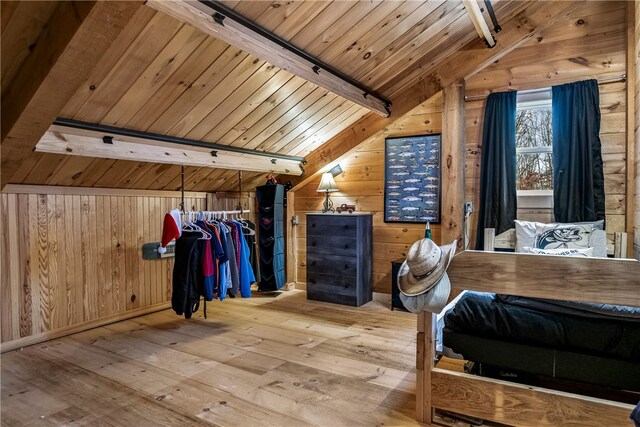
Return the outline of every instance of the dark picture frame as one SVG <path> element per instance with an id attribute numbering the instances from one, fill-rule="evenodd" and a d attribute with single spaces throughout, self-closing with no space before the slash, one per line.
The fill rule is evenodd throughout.
<path id="1" fill-rule="evenodd" d="M 441 134 L 399 137 L 390 137 L 385 139 L 385 155 L 384 222 L 395 223 L 440 223 L 441 219 Z"/>

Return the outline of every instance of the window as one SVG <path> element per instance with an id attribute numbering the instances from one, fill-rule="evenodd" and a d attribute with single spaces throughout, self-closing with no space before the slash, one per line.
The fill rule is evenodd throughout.
<path id="1" fill-rule="evenodd" d="M 553 176 L 552 151 L 552 128 L 551 91 L 549 87 L 545 89 L 519 92 L 517 100 L 516 121 L 516 159 L 517 189 L 520 195 L 531 194 L 550 195 L 553 188 L 552 182 Z"/>

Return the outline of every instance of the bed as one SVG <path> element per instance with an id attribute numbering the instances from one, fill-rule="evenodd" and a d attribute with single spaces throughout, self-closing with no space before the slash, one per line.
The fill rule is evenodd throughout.
<path id="1" fill-rule="evenodd" d="M 576 333 L 588 334 L 574 321 L 568 334 L 552 334 L 536 332 L 536 328 L 542 327 L 551 330 L 559 324 L 567 331 L 565 313 L 543 313 L 542 317 L 556 317 L 550 323 L 527 325 L 527 321 L 517 321 L 519 315 L 533 308 L 502 301 L 496 311 L 486 307 L 496 307 L 496 294 L 569 301 L 588 302 L 640 307 L 640 262 L 622 259 L 574 258 L 525 254 L 476 251 L 465 251 L 455 257 L 448 271 L 452 284 L 456 289 L 487 293 L 468 293 L 458 300 L 452 312 L 457 311 L 457 316 L 444 333 L 443 343 L 457 352 L 464 352 L 490 366 L 505 366 L 517 359 L 519 369 L 539 375 L 559 376 L 576 381 L 585 380 L 584 366 L 598 367 L 600 372 L 588 379 L 595 385 L 614 385 L 629 391 L 638 388 L 640 343 L 638 322 L 616 319 L 602 326 L 603 319 L 585 317 L 587 324 L 603 336 L 586 344 L 587 348 L 581 348 Z M 435 315 L 421 313 L 418 320 L 417 388 L 419 420 L 430 425 L 435 408 L 510 425 L 599 425 L 606 426 L 627 424 L 632 405 L 628 404 L 469 374 L 434 368 L 436 327 L 438 320 Z M 511 324 L 518 324 L 520 330 L 492 331 L 492 316 L 511 316 Z M 468 330 L 471 324 L 482 332 Z M 624 335 L 612 339 L 613 332 Z"/>

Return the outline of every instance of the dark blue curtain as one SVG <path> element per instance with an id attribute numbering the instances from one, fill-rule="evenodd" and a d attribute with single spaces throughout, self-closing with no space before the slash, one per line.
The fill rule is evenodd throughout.
<path id="1" fill-rule="evenodd" d="M 494 93 L 489 95 L 486 102 L 483 128 L 480 196 L 476 244 L 476 249 L 484 249 L 484 228 L 496 228 L 496 235 L 513 228 L 517 210 L 516 181 L 516 91 L 501 93 Z"/>
<path id="2" fill-rule="evenodd" d="M 604 177 L 600 137 L 600 114 L 598 85 L 596 80 L 589 80 L 552 87 L 553 166 L 554 207 L 555 221 L 560 222 L 575 222 L 601 220 L 605 220 Z"/>

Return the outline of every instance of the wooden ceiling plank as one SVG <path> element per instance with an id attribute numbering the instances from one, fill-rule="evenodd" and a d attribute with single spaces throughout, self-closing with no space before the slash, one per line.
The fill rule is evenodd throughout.
<path id="1" fill-rule="evenodd" d="M 269 64 L 265 63 L 262 67 L 228 96 L 217 106 L 208 113 L 187 135 L 188 138 L 199 140 L 204 138 L 211 130 L 216 128 L 222 121 L 235 122 L 243 118 L 242 109 L 238 111 L 239 115 L 235 116 L 234 114 L 238 108 L 244 104 L 249 104 L 248 100 L 253 96 L 264 99 L 271 93 L 293 76 L 289 73 L 285 72 Z"/>
<path id="2" fill-rule="evenodd" d="M 237 140 L 239 146 L 245 148 L 253 149 L 257 148 L 259 144 L 274 134 L 280 129 L 300 114 L 304 114 L 306 110 L 324 97 L 332 98 L 336 95 L 331 94 L 325 89 L 312 85 L 309 87 L 316 88 L 293 106 L 287 109 L 279 109 L 276 113 L 276 119 L 274 120 L 271 114 L 266 121 L 260 120 L 259 126 L 255 126 L 248 130 L 242 137 Z M 301 89 L 305 89 L 300 94 L 306 93 L 308 88 L 305 84 Z M 262 128 L 264 123 L 266 127 Z M 294 100 L 298 99 L 297 95 Z M 234 141 L 233 145 L 236 145 Z"/>
<path id="3" fill-rule="evenodd" d="M 139 180 L 131 182 L 131 188 L 136 188 L 151 189 L 152 185 L 156 189 L 162 189 L 171 188 L 167 186 L 174 179 L 180 176 L 181 171 L 181 167 L 176 165 L 155 165 L 157 167 L 149 168 L 149 172 L 138 179 Z"/>
<path id="4" fill-rule="evenodd" d="M 135 114 L 123 127 L 134 129 L 147 130 L 150 125 L 159 117 L 184 93 L 189 90 L 195 83 L 222 54 L 229 46 L 225 43 L 208 36 L 207 38 L 191 55 L 181 66 L 145 104 L 141 106 Z"/>
<path id="5" fill-rule="evenodd" d="M 72 118 L 93 123 L 100 123 L 113 105 L 123 96 L 145 69 L 160 53 L 184 24 L 164 14 L 156 14 L 113 67 L 106 80 L 109 84 L 98 84 L 83 105 Z"/>
<path id="6" fill-rule="evenodd" d="M 248 122 L 244 120 L 217 141 L 223 144 L 242 147 L 276 120 L 285 112 L 290 110 L 297 104 L 316 89 L 318 87 L 298 77 L 294 77 L 294 82 L 290 88 L 288 84 L 272 95 L 265 104 L 261 105 L 251 116 L 258 115 L 255 117 L 247 118 Z"/>
<path id="7" fill-rule="evenodd" d="M 93 159 L 89 158 L 75 157 L 70 157 L 59 165 L 57 169 L 53 173 L 50 178 L 46 181 L 46 185 L 61 186 L 72 186 L 76 185 L 76 181 L 82 176 L 88 166 L 89 166 Z"/>
<path id="8" fill-rule="evenodd" d="M 114 40 L 141 6 L 140 2 L 83 2 L 77 3 L 61 2 L 51 16 L 51 21 L 56 25 L 48 25 L 46 30 L 23 65 L 23 72 L 19 73 L 2 99 L 2 142 L 1 187 L 7 184 L 22 162 L 31 152 L 35 144 L 99 61 Z"/>
<path id="9" fill-rule="evenodd" d="M 211 79 L 207 81 L 199 78 L 197 84 L 184 94 L 162 114 L 149 130 L 153 132 L 178 136 L 186 135 L 210 110 L 222 101 L 221 97 L 226 95 L 256 72 L 263 63 L 235 48 L 231 47 L 229 51 L 224 53 L 218 60 L 222 61 L 229 60 L 229 62 L 221 67 L 213 70 L 213 74 L 207 73 L 207 76 L 211 75 Z M 211 66 L 215 67 L 215 63 Z"/>
<path id="10" fill-rule="evenodd" d="M 10 1 L 6 1 L 0 2 L 0 33 L 2 37 L 4 37 L 6 28 L 8 27 L 10 21 L 13 17 L 17 9 L 22 2 L 18 1 Z"/>
<path id="11" fill-rule="evenodd" d="M 224 24 L 219 24 L 214 21 L 211 6 L 192 0 L 185 0 L 177 2 L 167 2 L 156 0 L 147 3 L 151 6 L 199 28 L 211 35 L 243 49 L 253 55 L 327 89 L 376 113 L 384 116 L 388 115 L 386 101 L 380 98 L 374 93 L 368 93 L 359 85 L 335 75 L 312 61 L 288 49 L 283 49 L 281 45 L 272 39 L 253 31 L 236 22 L 230 17 L 225 18 Z"/>
<path id="12" fill-rule="evenodd" d="M 101 177 L 96 182 L 93 186 L 97 188 L 116 188 L 115 183 L 123 178 L 122 177 L 131 173 L 137 169 L 142 162 L 138 162 L 119 160 L 113 160 L 113 162 Z"/>
<path id="13" fill-rule="evenodd" d="M 425 25 L 424 30 L 414 36 L 411 32 L 407 38 L 401 37 L 392 50 L 386 49 L 366 63 L 365 67 L 358 69 L 355 75 L 367 84 L 380 86 L 379 80 L 386 77 L 386 73 L 395 73 L 407 66 L 414 60 L 421 56 L 420 52 L 425 50 L 425 46 L 430 46 L 443 39 L 450 43 L 449 37 L 451 28 L 458 19 L 465 16 L 465 24 L 468 24 L 462 4 L 447 2 L 438 9 L 432 13 L 423 20 Z M 441 19 L 441 13 L 446 14 Z"/>
<path id="14" fill-rule="evenodd" d="M 324 51 L 343 36 L 346 32 L 353 28 L 355 23 L 361 22 L 367 15 L 379 7 L 382 3 L 380 0 L 368 2 L 335 2 L 331 5 L 310 24 L 304 31 L 300 32 L 291 40 L 292 44 L 319 58 Z M 346 10 L 334 10 L 340 7 L 342 3 L 346 3 Z"/>
<path id="15" fill-rule="evenodd" d="M 208 133 L 204 139 L 217 142 L 223 144 L 228 140 L 232 141 L 235 137 L 231 134 L 238 134 L 255 124 L 259 120 L 279 105 L 286 97 L 294 92 L 303 85 L 305 81 L 295 76 L 289 75 L 290 78 L 283 85 L 273 87 L 273 90 L 265 90 L 264 94 L 257 92 L 242 106 L 232 113 L 234 119 L 219 124 Z"/>
<path id="16" fill-rule="evenodd" d="M 397 20 L 404 16 L 407 10 L 415 10 L 418 6 L 420 2 L 389 2 L 387 1 L 380 4 L 361 19 L 352 24 L 342 36 L 330 44 L 325 43 L 325 47 L 319 52 L 318 57 L 322 60 L 331 64 L 335 64 L 336 68 L 341 69 L 342 64 L 345 62 L 344 57 L 345 54 L 355 49 L 356 51 L 361 49 L 361 44 L 366 42 L 377 27 Z M 410 4 L 410 8 L 406 7 Z"/>
<path id="17" fill-rule="evenodd" d="M 41 185 L 49 180 L 56 170 L 68 160 L 68 157 L 63 155 L 52 155 L 48 156 L 42 156 L 36 165 L 29 172 L 29 173 L 22 182 L 24 184 L 30 184 Z"/>
<path id="18" fill-rule="evenodd" d="M 76 184 L 78 186 L 91 187 L 95 186 L 96 182 L 106 173 L 116 160 L 110 159 L 93 159 Z"/>
<path id="19" fill-rule="evenodd" d="M 468 23 L 464 22 L 464 15 L 458 19 L 455 34 L 451 37 L 457 41 L 453 43 L 440 39 L 440 43 L 433 47 L 433 49 L 428 49 L 420 59 L 413 61 L 413 65 L 407 68 L 383 85 L 380 89 L 393 96 L 414 85 L 425 72 L 431 69 L 457 51 L 465 47 L 464 43 L 472 42 L 474 38 L 472 33 L 468 31 Z M 502 1 L 496 5 L 494 9 L 501 22 L 506 22 L 525 9 L 528 3 L 521 1 L 514 1 L 510 2 Z M 482 49 L 483 43 L 476 43 L 477 49 Z"/>
<path id="20" fill-rule="evenodd" d="M 215 59 L 207 69 L 183 92 L 180 95 L 160 116 L 149 115 L 156 120 L 144 130 L 151 132 L 162 134 L 167 134 L 170 129 L 217 86 L 240 64 L 250 56 L 235 47 L 228 46 L 225 50 L 219 57 Z"/>
<path id="21" fill-rule="evenodd" d="M 137 174 L 137 176 L 131 176 L 126 188 L 149 189 L 153 186 L 156 189 L 163 189 L 166 183 L 176 176 L 180 174 L 181 170 L 180 166 L 168 164 L 149 164 L 142 173 Z"/>
<path id="22" fill-rule="evenodd" d="M 285 138 L 290 141 L 280 148 L 279 149 L 284 153 L 290 153 L 299 151 L 300 145 L 305 146 L 313 142 L 313 136 L 321 129 L 341 115 L 346 111 L 350 110 L 355 106 L 359 108 L 362 107 L 342 99 L 338 99 L 341 101 L 339 105 L 335 107 L 328 107 L 324 109 L 325 116 L 318 118 L 317 116 L 314 123 L 306 129 L 302 128 L 302 132 L 296 131 L 297 135 L 292 138 Z"/>
<path id="23" fill-rule="evenodd" d="M 347 128 L 364 116 L 369 112 L 356 105 L 353 104 L 339 114 L 330 119 L 329 121 L 323 120 L 313 134 L 298 143 L 295 148 L 289 151 L 293 155 L 305 156 L 322 145 L 342 130 Z"/>
<path id="24" fill-rule="evenodd" d="M 394 41 L 413 26 L 419 23 L 421 18 L 428 12 L 444 1 L 436 0 L 427 2 L 417 2 L 409 1 L 402 3 L 392 17 L 388 17 L 379 23 L 370 31 L 359 39 L 353 47 L 342 52 L 336 60 L 335 65 L 344 72 L 352 76 L 354 71 L 375 54 L 383 50 L 386 46 Z"/>
<path id="25" fill-rule="evenodd" d="M 548 3 L 534 2 L 530 4 L 519 14 L 502 25 L 503 29 L 497 36 L 498 42 L 494 49 L 472 50 L 461 50 L 429 72 L 414 86 L 405 91 L 396 100 L 393 113 L 390 118 L 379 118 L 372 114 L 365 116 L 354 125 L 339 134 L 306 157 L 305 176 L 291 179 L 296 187 L 310 181 L 327 167 L 344 158 L 356 149 L 359 145 L 382 135 L 384 127 L 392 123 L 441 90 L 442 87 L 462 78 L 469 78 L 523 44 L 578 7 L 582 1 L 565 1 Z"/>
<path id="26" fill-rule="evenodd" d="M 442 1 L 438 0 L 434 2 L 424 2 L 422 6 L 397 24 L 393 29 L 392 35 L 387 36 L 382 32 L 378 40 L 374 41 L 367 49 L 364 49 L 348 61 L 346 56 L 345 58 L 344 71 L 356 78 L 363 78 L 375 70 L 377 66 L 398 49 L 408 44 L 412 43 L 413 39 L 418 36 L 436 22 L 441 15 L 443 20 L 451 13 L 456 10 L 459 6 L 457 2 Z"/>
<path id="27" fill-rule="evenodd" d="M 612 31 L 617 31 L 621 22 L 623 22 L 626 15 L 625 2 L 587 2 L 586 4 L 545 31 L 539 36 L 543 38 L 542 43 L 553 42 L 563 40 L 567 34 L 571 34 L 576 38 L 594 34 Z M 529 44 L 536 44 L 536 39 L 529 41 Z"/>
<path id="28" fill-rule="evenodd" d="M 267 147 L 271 147 L 295 129 L 299 125 L 322 109 L 333 101 L 340 98 L 322 88 L 319 88 L 297 105 L 299 106 L 305 106 L 304 110 L 298 111 L 288 111 L 272 124 L 256 138 L 244 147 L 250 147 L 261 150 L 266 150 Z M 308 104 L 312 100 L 314 101 Z"/>
<path id="29" fill-rule="evenodd" d="M 22 64 L 35 46 L 58 2 L 52 1 L 45 2 L 1 1 L 2 33 L 0 39 L 2 58 L 0 71 L 1 85 L 1 94 L 5 93 L 7 88 L 20 69 Z"/>
<path id="30" fill-rule="evenodd" d="M 219 107 L 230 97 L 233 102 L 234 94 L 238 93 L 245 96 L 247 92 L 252 93 L 258 87 L 276 73 L 278 69 L 272 65 L 250 56 L 231 73 L 196 105 L 179 121 L 169 130 L 170 134 L 186 137 L 192 133 L 212 111 Z M 198 138 L 189 137 L 193 140 Z"/>
<path id="31" fill-rule="evenodd" d="M 212 191 L 214 185 L 217 181 L 220 176 L 224 174 L 225 171 L 220 169 L 214 169 L 206 176 L 195 186 L 193 191 L 205 191 L 209 192 Z"/>
<path id="32" fill-rule="evenodd" d="M 268 151 L 284 153 L 296 146 L 298 142 L 291 143 L 299 136 L 303 134 L 315 125 L 319 121 L 329 114 L 337 110 L 341 110 L 351 103 L 343 98 L 336 96 L 336 97 L 303 120 L 300 116 L 289 123 L 277 133 L 278 137 L 276 141 L 265 140 L 258 148 Z"/>
<path id="33" fill-rule="evenodd" d="M 305 30 L 310 22 L 313 20 L 328 7 L 333 3 L 330 1 L 296 1 L 297 7 L 291 10 L 288 4 L 285 10 L 285 15 L 281 22 L 277 20 L 269 19 L 269 20 L 258 17 L 256 22 L 271 30 L 276 34 L 287 40 L 291 39 L 301 31 Z M 242 14 L 249 19 L 254 20 L 247 14 Z"/>
<path id="34" fill-rule="evenodd" d="M 100 123 L 123 127 L 156 92 L 166 83 L 199 46 L 203 43 L 207 36 L 200 31 L 190 26 L 184 25 L 165 47 L 153 60 L 132 85 L 112 107 Z"/>
<path id="35" fill-rule="evenodd" d="M 101 66 L 93 69 L 90 74 L 73 96 L 67 103 L 60 114 L 63 117 L 74 117 L 93 93 L 93 89 L 101 84 L 112 73 L 115 66 L 121 58 L 135 41 L 151 19 L 158 13 L 155 10 L 147 7 L 140 7 L 103 56 L 100 62 Z"/>

